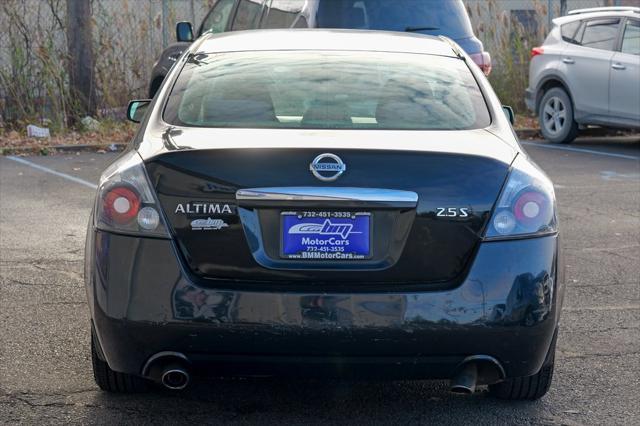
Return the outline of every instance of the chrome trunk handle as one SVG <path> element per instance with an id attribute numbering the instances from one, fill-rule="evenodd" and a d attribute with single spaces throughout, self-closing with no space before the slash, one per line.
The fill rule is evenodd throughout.
<path id="1" fill-rule="evenodd" d="M 239 205 L 274 205 L 278 206 L 306 204 L 321 207 L 363 207 L 367 206 L 397 208 L 416 208 L 418 200 L 418 194 L 411 191 L 371 188 L 345 187 L 268 187 L 266 188 L 253 188 L 241 189 L 236 192 L 236 199 Z"/>

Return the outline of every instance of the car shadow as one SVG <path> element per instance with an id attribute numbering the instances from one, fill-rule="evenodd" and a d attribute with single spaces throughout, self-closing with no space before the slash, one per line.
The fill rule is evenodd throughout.
<path id="1" fill-rule="evenodd" d="M 132 417 L 145 413 L 145 419 L 161 420 L 168 423 L 179 422 L 244 422 L 293 424 L 336 423 L 374 423 L 378 424 L 397 423 L 474 424 L 516 422 L 516 418 L 527 419 L 549 420 L 549 407 L 545 406 L 544 400 L 529 402 L 510 402 L 498 400 L 490 396 L 486 390 L 481 390 L 470 396 L 448 393 L 448 383 L 441 381 L 367 381 L 272 379 L 199 379 L 184 392 L 171 392 L 157 388 L 148 393 L 132 395 L 122 395 L 99 392 L 92 397 L 95 406 L 125 411 Z"/>
<path id="2" fill-rule="evenodd" d="M 634 151 L 640 150 L 640 133 L 623 136 L 590 136 L 588 135 L 579 137 L 567 146 L 581 146 L 587 148 L 592 148 L 596 147 L 603 148 L 609 148 L 624 149 Z"/>

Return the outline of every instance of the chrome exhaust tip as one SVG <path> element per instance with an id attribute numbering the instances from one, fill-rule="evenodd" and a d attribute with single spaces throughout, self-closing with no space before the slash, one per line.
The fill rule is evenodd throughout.
<path id="1" fill-rule="evenodd" d="M 178 364 L 171 364 L 164 368 L 161 374 L 160 379 L 161 384 L 166 388 L 172 390 L 183 390 L 189 385 L 190 381 L 190 374 L 185 368 Z"/>
<path id="2" fill-rule="evenodd" d="M 475 362 L 468 362 L 461 368 L 451 381 L 450 391 L 454 393 L 463 394 L 472 394 L 475 392 L 478 374 L 477 366 Z"/>

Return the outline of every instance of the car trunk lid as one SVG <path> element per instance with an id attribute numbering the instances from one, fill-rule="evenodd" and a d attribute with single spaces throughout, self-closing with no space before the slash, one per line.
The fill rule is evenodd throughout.
<path id="1" fill-rule="evenodd" d="M 393 133 L 407 136 L 389 150 L 376 143 L 382 132 L 340 132 L 351 136 L 347 142 L 337 143 L 342 137 L 333 133 L 322 141 L 317 140 L 323 132 L 290 132 L 282 138 L 269 137 L 279 142 L 266 147 L 250 139 L 236 138 L 234 143 L 203 141 L 201 137 L 171 137 L 173 145 L 193 144 L 197 149 L 167 150 L 146 160 L 146 166 L 181 255 L 192 273 L 202 278 L 261 282 L 334 284 L 348 282 L 364 286 L 382 283 L 430 283 L 451 281 L 462 275 L 474 254 L 491 211 L 508 173 L 514 150 L 496 137 L 484 131 L 454 132 L 430 132 L 429 140 L 420 143 L 415 132 Z M 352 219 L 365 214 L 369 248 L 361 259 L 312 258 L 296 259 L 287 256 L 283 232 L 284 221 L 295 221 L 307 213 L 348 214 Z M 334 181 L 320 181 L 310 170 L 310 164 L 317 156 L 329 153 L 336 156 L 346 165 L 346 171 Z M 325 218 L 302 223 L 327 224 Z M 296 144 L 289 141 L 290 133 L 298 133 Z M 368 142 L 362 139 L 365 133 L 372 137 Z M 237 135 L 244 132 L 218 132 Z M 442 137 L 436 143 L 433 133 Z M 330 217 L 328 225 L 335 225 Z"/>

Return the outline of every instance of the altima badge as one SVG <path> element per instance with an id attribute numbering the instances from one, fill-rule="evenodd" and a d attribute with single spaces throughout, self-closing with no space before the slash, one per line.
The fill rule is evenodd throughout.
<path id="1" fill-rule="evenodd" d="M 214 219 L 208 218 L 206 219 L 197 219 L 192 221 L 191 224 L 192 230 L 219 230 L 223 228 L 228 227 L 228 224 L 221 219 Z"/>
<path id="2" fill-rule="evenodd" d="M 209 214 L 213 215 L 218 214 L 233 214 L 232 206 L 228 204 L 213 203 L 197 202 L 193 202 L 185 204 L 180 203 L 176 206 L 174 214 L 180 213 L 185 214 Z"/>
<path id="3" fill-rule="evenodd" d="M 310 170 L 315 177 L 322 181 L 333 181 L 335 180 L 346 171 L 346 164 L 337 155 L 329 153 L 324 153 L 317 156 L 310 164 Z"/>

